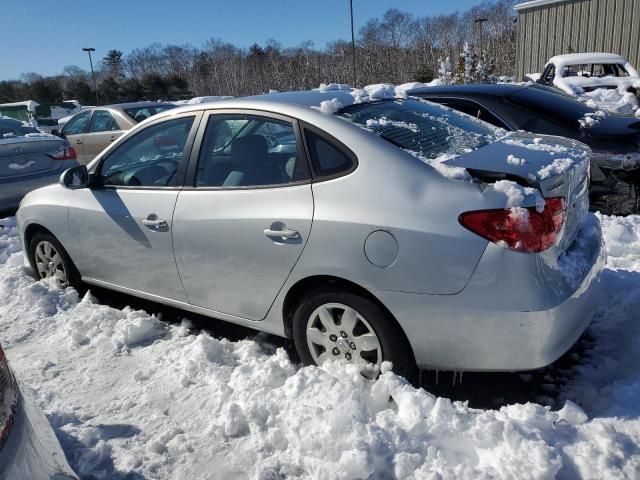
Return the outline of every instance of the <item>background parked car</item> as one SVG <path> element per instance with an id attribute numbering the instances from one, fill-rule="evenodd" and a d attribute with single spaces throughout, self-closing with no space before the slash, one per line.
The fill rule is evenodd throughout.
<path id="1" fill-rule="evenodd" d="M 623 56 L 607 53 L 574 53 L 554 56 L 547 63 L 542 73 L 537 81 L 542 84 L 558 88 L 571 95 L 575 95 L 601 88 L 617 89 L 621 87 L 626 90 L 636 91 L 635 83 L 640 81 L 640 76 L 634 67 Z"/>
<path id="2" fill-rule="evenodd" d="M 510 131 L 524 130 L 540 134 L 556 135 L 576 139 L 590 146 L 593 150 L 590 195 L 592 209 L 611 214 L 625 214 L 638 212 L 640 180 L 640 119 L 630 116 L 610 113 L 603 116 L 594 108 L 556 89 L 540 85 L 471 84 L 419 88 L 406 91 L 410 95 L 414 95 L 455 109 Z"/>
<path id="3" fill-rule="evenodd" d="M 15 216 L 30 265 L 39 277 L 55 277 L 62 287 L 87 282 L 283 336 L 293 337 L 300 356 L 308 365 L 338 358 L 359 365 L 374 376 L 385 359 L 402 375 L 411 375 L 415 367 L 483 371 L 533 369 L 553 362 L 576 341 L 593 316 L 594 291 L 604 260 L 599 227 L 588 214 L 588 149 L 577 141 L 518 132 L 502 139 L 490 125 L 431 103 L 385 97 L 366 102 L 366 91 L 292 92 L 208 103 L 166 112 L 134 129 L 102 153 L 90 167 L 78 166 L 63 174 L 61 183 L 30 193 Z M 510 156 L 527 158 L 527 163 L 505 161 Z M 565 255 L 581 261 L 565 265 Z"/>
<path id="4" fill-rule="evenodd" d="M 111 143 L 138 123 L 158 113 L 177 107 L 171 103 L 145 102 L 136 102 L 95 107 L 80 112 L 66 122 L 60 133 L 62 137 L 67 138 L 77 151 L 78 161 L 82 164 L 87 164 Z"/>
<path id="5" fill-rule="evenodd" d="M 76 153 L 67 140 L 48 134 L 39 132 L 36 128 L 23 125 L 20 121 L 8 118 L 0 118 L 0 212 L 9 211 L 16 208 L 25 194 L 34 189 L 57 181 L 61 173 L 72 166 L 78 165 L 76 158 Z"/>
<path id="6" fill-rule="evenodd" d="M 30 392 L 14 377 L 1 346 L 0 347 L 0 480 L 16 480 L 20 479 L 39 480 L 77 480 L 76 476 L 69 466 L 59 443 L 45 416 L 36 404 Z"/>

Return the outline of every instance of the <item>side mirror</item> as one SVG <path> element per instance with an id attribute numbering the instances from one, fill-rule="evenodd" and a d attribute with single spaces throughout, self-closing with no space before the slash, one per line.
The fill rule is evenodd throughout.
<path id="1" fill-rule="evenodd" d="M 90 185 L 90 177 L 86 165 L 77 165 L 79 166 L 72 167 L 66 170 L 61 174 L 59 182 L 63 187 L 70 189 L 75 189 L 88 188 Z"/>

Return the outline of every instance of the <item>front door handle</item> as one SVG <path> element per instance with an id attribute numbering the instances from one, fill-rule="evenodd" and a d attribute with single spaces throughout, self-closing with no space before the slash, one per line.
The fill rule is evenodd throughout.
<path id="1" fill-rule="evenodd" d="M 264 235 L 268 237 L 278 237 L 284 239 L 295 239 L 301 236 L 297 230 L 286 229 L 282 230 L 264 229 Z"/>
<path id="2" fill-rule="evenodd" d="M 149 228 L 153 230 L 160 231 L 167 231 L 169 228 L 167 221 L 162 219 L 158 219 L 156 214 L 149 214 L 148 217 L 142 220 L 142 224 Z"/>

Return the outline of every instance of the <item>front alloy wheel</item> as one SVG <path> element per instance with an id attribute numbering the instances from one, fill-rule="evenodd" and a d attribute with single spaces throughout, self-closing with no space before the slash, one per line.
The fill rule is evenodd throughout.
<path id="1" fill-rule="evenodd" d="M 57 279 L 58 285 L 62 288 L 69 286 L 68 279 L 68 273 L 62 257 L 53 244 L 46 240 L 42 240 L 35 246 L 34 256 L 37 272 L 41 279 L 53 277 Z"/>
<path id="2" fill-rule="evenodd" d="M 380 342 L 373 328 L 363 315 L 349 306 L 339 303 L 327 303 L 316 308 L 308 318 L 306 333 L 307 342 L 310 353 L 315 363 L 320 366 L 328 359 L 343 359 L 347 361 L 363 365 L 363 375 L 373 378 L 379 373 L 383 357 Z"/>

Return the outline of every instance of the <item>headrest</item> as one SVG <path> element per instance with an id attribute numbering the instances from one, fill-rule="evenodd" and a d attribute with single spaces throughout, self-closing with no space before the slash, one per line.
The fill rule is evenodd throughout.
<path id="1" fill-rule="evenodd" d="M 260 163 L 266 161 L 268 157 L 268 148 L 267 143 L 264 137 L 259 135 L 249 135 L 232 140 L 231 147 L 231 154 L 234 162 L 251 163 Z"/>

